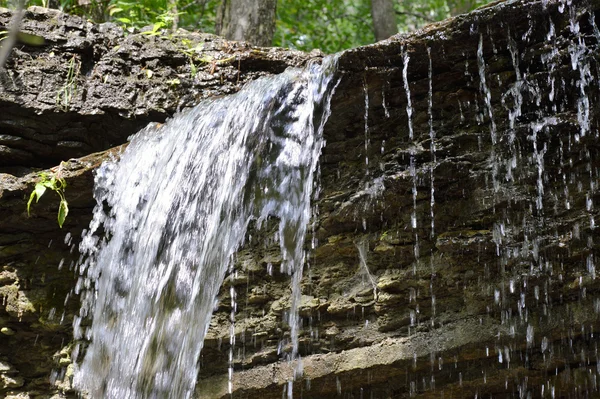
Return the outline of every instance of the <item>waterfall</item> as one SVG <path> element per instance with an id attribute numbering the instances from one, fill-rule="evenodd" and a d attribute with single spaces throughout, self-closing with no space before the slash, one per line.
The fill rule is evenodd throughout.
<path id="1" fill-rule="evenodd" d="M 133 136 L 127 148 L 118 160 L 107 162 L 98 170 L 95 180 L 95 198 L 97 202 L 89 229 L 83 235 L 76 293 L 81 294 L 82 306 L 74 322 L 75 337 L 79 342 L 72 355 L 76 362 L 75 386 L 95 398 L 188 398 L 192 396 L 198 372 L 198 360 L 219 290 L 235 253 L 243 243 L 250 220 L 259 225 L 269 217 L 278 217 L 280 244 L 285 271 L 293 275 L 292 301 L 289 319 L 294 356 L 297 352 L 298 318 L 297 313 L 304 256 L 303 246 L 311 212 L 310 203 L 314 173 L 323 144 L 322 132 L 329 113 L 329 104 L 334 88 L 335 58 L 326 58 L 322 65 L 312 64 L 306 70 L 290 69 L 277 76 L 256 80 L 234 95 L 207 101 L 174 117 L 165 124 L 150 126 Z"/>

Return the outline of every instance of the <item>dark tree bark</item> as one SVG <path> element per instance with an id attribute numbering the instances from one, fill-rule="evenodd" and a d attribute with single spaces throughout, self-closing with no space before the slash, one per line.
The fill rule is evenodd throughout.
<path id="1" fill-rule="evenodd" d="M 257 46 L 271 46 L 275 28 L 275 24 L 276 0 L 223 0 L 217 14 L 216 29 L 216 33 L 230 40 L 245 41 Z"/>
<path id="2" fill-rule="evenodd" d="M 392 0 L 371 0 L 371 11 L 375 36 L 377 41 L 386 39 L 398 32 Z"/>

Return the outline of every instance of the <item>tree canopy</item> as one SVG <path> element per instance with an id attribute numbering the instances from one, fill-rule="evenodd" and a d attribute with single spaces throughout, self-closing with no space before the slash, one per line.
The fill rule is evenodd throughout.
<path id="1" fill-rule="evenodd" d="M 331 53 L 358 46 L 373 43 L 375 39 L 371 14 L 371 0 L 277 0 L 276 15 L 276 28 L 272 45 L 308 51 L 318 48 L 327 53 Z M 60 9 L 65 12 L 82 16 L 96 22 L 112 21 L 131 31 L 147 26 L 152 26 L 155 31 L 179 28 L 214 33 L 218 10 L 223 0 L 31 0 L 26 4 Z M 389 0 L 393 3 L 398 31 L 407 32 L 421 27 L 428 23 L 441 20 L 451 16 L 466 12 L 489 2 L 489 0 Z M 12 8 L 18 0 L 0 0 L 0 6 Z"/>

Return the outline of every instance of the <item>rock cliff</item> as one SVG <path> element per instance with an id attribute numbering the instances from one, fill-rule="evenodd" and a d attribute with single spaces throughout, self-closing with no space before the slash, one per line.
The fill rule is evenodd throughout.
<path id="1" fill-rule="evenodd" d="M 235 270 L 227 279 L 202 352 L 198 398 L 226 398 L 227 394 L 231 290 L 233 285 L 238 304 L 235 325 L 233 396 L 243 398 L 276 398 L 293 385 L 295 395 L 309 398 L 348 397 L 493 397 L 592 396 L 599 394 L 597 353 L 600 301 L 596 268 L 598 203 L 598 58 L 600 1 L 523 1 L 500 2 L 418 31 L 339 54 L 337 74 L 340 81 L 333 98 L 320 167 L 320 192 L 302 288 L 300 349 L 304 374 L 292 384 L 293 366 L 282 360 L 289 331 L 283 320 L 290 299 L 290 278 L 278 270 L 281 258 L 270 227 L 256 232 L 237 256 Z M 126 36 L 115 26 L 94 24 L 56 12 L 34 8 L 26 12 L 22 32 L 44 37 L 43 46 L 18 45 L 1 75 L 0 153 L 0 293 L 4 299 L 0 312 L 0 392 L 19 397 L 76 396 L 69 386 L 71 319 L 79 304 L 70 292 L 76 280 L 77 240 L 91 218 L 93 171 L 105 158 L 118 155 L 128 136 L 149 122 L 161 123 L 178 110 L 207 97 L 235 92 L 248 80 L 318 60 L 322 55 L 252 47 L 186 31 L 169 37 L 134 34 Z M 49 168 L 65 177 L 71 211 L 62 230 L 56 224 L 57 199 L 48 192 L 27 217 L 26 204 L 41 169 Z M 0 25 L 8 25 L 11 13 L 1 10 Z"/>

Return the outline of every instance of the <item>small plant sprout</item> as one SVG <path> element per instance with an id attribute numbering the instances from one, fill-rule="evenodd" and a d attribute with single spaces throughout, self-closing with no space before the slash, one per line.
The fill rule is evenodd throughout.
<path id="1" fill-rule="evenodd" d="M 58 91 L 56 95 L 56 106 L 62 110 L 67 111 L 69 107 L 71 101 L 75 94 L 77 89 L 77 85 L 76 76 L 79 70 L 79 64 L 76 59 L 75 54 L 70 58 L 67 74 L 67 78 L 64 84 Z"/>
<path id="2" fill-rule="evenodd" d="M 34 199 L 35 199 L 36 204 L 48 188 L 53 191 L 60 197 L 60 202 L 58 212 L 58 224 L 61 229 L 69 211 L 67 201 L 65 197 L 64 191 L 66 187 L 66 181 L 60 175 L 60 166 L 59 171 L 55 173 L 40 172 L 40 181 L 36 184 L 27 204 L 27 211 L 30 216 L 30 207 Z"/>

